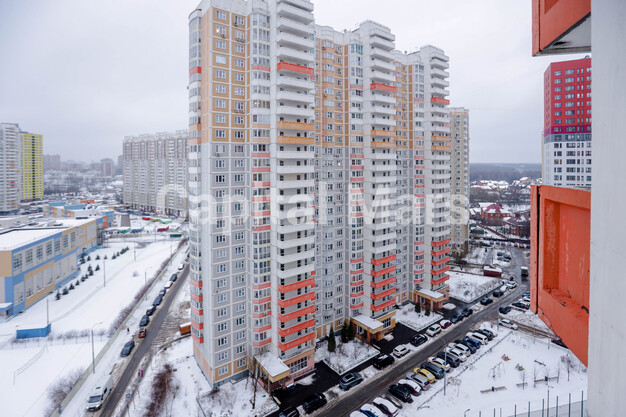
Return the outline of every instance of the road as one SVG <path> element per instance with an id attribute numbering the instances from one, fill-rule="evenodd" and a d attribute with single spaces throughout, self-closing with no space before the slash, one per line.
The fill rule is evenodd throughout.
<path id="1" fill-rule="evenodd" d="M 522 281 L 520 267 L 529 264 L 524 254 L 524 250 L 519 248 L 506 247 L 501 250 L 510 251 L 513 259 L 512 266 L 503 268 L 510 276 L 514 276 L 519 286 L 502 297 L 494 299 L 494 303 L 465 319 L 452 327 L 433 343 L 427 345 L 412 356 L 398 362 L 394 367 L 386 369 L 375 377 L 356 387 L 336 401 L 332 401 L 315 415 L 347 416 L 359 406 L 371 401 L 374 397 L 387 393 L 387 387 L 404 376 L 429 357 L 434 355 L 443 348 L 444 344 L 463 337 L 471 327 L 476 327 L 482 322 L 488 320 L 494 320 L 499 316 L 498 309 L 501 305 L 509 304 L 519 298 L 528 288 L 528 281 Z M 338 384 L 339 376 L 328 368 L 324 363 L 317 363 L 313 384 L 305 386 L 297 385 L 295 389 L 288 393 L 276 392 L 276 396 L 281 402 L 281 410 L 288 406 L 299 406 L 303 400 L 314 392 L 324 392 Z M 394 337 L 391 342 L 379 341 L 379 346 L 384 353 L 390 353 L 395 346 L 407 343 L 414 335 L 418 333 L 398 323 L 394 331 Z M 457 309 L 469 307 L 477 303 L 463 303 L 454 299 Z M 372 364 L 371 360 L 353 370 L 360 371 Z M 443 312 L 445 317 L 449 317 L 454 312 Z M 269 415 L 276 417 L 278 412 Z"/>
<path id="2" fill-rule="evenodd" d="M 126 393 L 127 386 L 134 375 L 138 366 L 142 361 L 145 356 L 150 350 L 168 314 L 168 310 L 182 287 L 189 272 L 189 268 L 187 264 L 181 274 L 181 271 L 177 280 L 167 293 L 163 301 L 151 318 L 149 326 L 147 328 L 146 336 L 141 342 L 137 344 L 131 356 L 127 360 L 126 367 L 119 380 L 116 384 L 109 399 L 105 404 L 98 415 L 104 417 L 112 416 L 119 402 Z"/>

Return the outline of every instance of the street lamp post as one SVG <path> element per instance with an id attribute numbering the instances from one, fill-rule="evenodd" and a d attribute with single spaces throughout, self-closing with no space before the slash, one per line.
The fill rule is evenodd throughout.
<path id="1" fill-rule="evenodd" d="M 90 330 L 91 332 L 92 355 L 92 374 L 95 374 L 95 358 L 94 341 L 94 337 L 93 328 L 98 325 L 101 324 L 102 324 L 102 322 L 98 322 L 93 325 Z"/>
<path id="2" fill-rule="evenodd" d="M 103 258 L 103 279 L 104 287 L 106 287 L 106 262 Z"/>
<path id="3" fill-rule="evenodd" d="M 149 267 L 144 270 L 144 288 L 147 284 L 147 271 L 153 267 Z M 145 300 L 147 300 L 147 289 L 145 292 Z"/>
<path id="4" fill-rule="evenodd" d="M 470 412 L 470 409 L 466 409 L 468 410 L 465 410 L 464 415 L 464 417 L 466 417 L 466 414 L 469 410 Z"/>
<path id="5" fill-rule="evenodd" d="M 446 347 L 447 349 L 447 344 L 443 336 L 440 336 L 441 339 L 444 343 L 444 365 L 448 365 L 449 366 L 447 362 L 447 352 Z M 443 390 L 444 396 L 446 395 L 447 381 L 447 371 L 445 367 L 444 368 L 444 392 Z"/>

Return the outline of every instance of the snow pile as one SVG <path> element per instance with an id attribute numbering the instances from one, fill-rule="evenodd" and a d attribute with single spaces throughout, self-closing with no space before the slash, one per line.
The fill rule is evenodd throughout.
<path id="1" fill-rule="evenodd" d="M 506 316 L 506 318 L 519 324 L 533 328 L 543 332 L 547 332 L 552 333 L 552 330 L 535 314 L 528 310 L 524 311 L 519 310 L 513 307 L 510 312 Z"/>
<path id="2" fill-rule="evenodd" d="M 420 314 L 415 312 L 413 304 L 408 304 L 396 313 L 396 321 L 397 321 L 416 331 L 420 331 L 441 320 L 443 316 L 437 313 L 432 312 L 427 316 L 423 308 Z"/>
<path id="3" fill-rule="evenodd" d="M 327 341 L 323 342 L 322 346 L 315 351 L 315 362 L 323 361 L 335 372 L 340 375 L 350 370 L 372 358 L 378 355 L 379 351 L 375 348 L 365 343 L 358 339 L 354 339 L 353 341 L 344 343 L 337 339 L 337 346 L 334 352 L 329 352 L 327 346 Z"/>
<path id="4" fill-rule="evenodd" d="M 450 296 L 464 302 L 471 302 L 479 298 L 502 285 L 502 280 L 495 278 L 450 271 L 449 274 L 450 277 L 448 281 L 450 288 Z"/>
<path id="5" fill-rule="evenodd" d="M 481 264 L 481 265 L 485 263 L 488 255 L 489 249 L 478 246 L 473 249 L 471 253 L 466 256 L 465 259 L 468 263 L 477 264 Z"/>

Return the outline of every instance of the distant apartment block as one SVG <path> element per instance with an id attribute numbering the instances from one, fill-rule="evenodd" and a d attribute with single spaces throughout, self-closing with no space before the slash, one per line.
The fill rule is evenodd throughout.
<path id="1" fill-rule="evenodd" d="M 469 125 L 469 110 L 464 108 L 450 108 L 450 112 L 452 141 L 452 159 L 451 163 L 452 189 L 452 229 L 451 238 L 454 251 L 464 254 L 468 252 L 469 226 L 470 170 L 469 157 L 470 142 Z"/>
<path id="2" fill-rule="evenodd" d="M 452 145 L 448 91 L 448 58 L 441 49 L 428 45 L 410 54 L 394 50 L 395 37 L 386 26 L 368 20 L 349 32 L 314 24 L 313 5 L 309 0 L 205 0 L 190 14 L 189 103 L 190 278 L 194 354 L 211 384 L 218 385 L 259 367 L 264 385 L 270 390 L 313 371 L 315 340 L 351 321 L 359 338 L 376 341 L 395 328 L 395 305 L 410 300 L 436 309 L 448 300 L 448 262 L 451 245 L 450 212 Z"/>
<path id="3" fill-rule="evenodd" d="M 131 208 L 139 210 L 186 217 L 187 213 L 187 147 L 188 131 L 178 131 L 173 133 L 167 132 L 125 137 L 123 144 L 123 202 Z"/>
<path id="4" fill-rule="evenodd" d="M 60 155 L 56 154 L 57 155 L 44 155 L 43 157 L 44 171 L 50 170 L 54 170 L 57 171 L 61 169 L 61 159 Z"/>
<path id="5" fill-rule="evenodd" d="M 100 167 L 101 175 L 104 177 L 111 177 L 115 175 L 115 164 L 113 160 L 109 158 L 105 158 L 100 161 Z"/>
<path id="6" fill-rule="evenodd" d="M 21 131 L 19 124 L 5 123 L 0 123 L 0 214 L 8 214 L 18 212 L 19 204 L 22 200 L 31 201 L 43 198 L 43 169 L 42 136 Z"/>
<path id="7" fill-rule="evenodd" d="M 551 63 L 544 74 L 544 123 L 542 168 L 543 184 L 548 185 L 570 187 L 591 187 L 592 179 L 592 150 L 591 57 L 576 60 Z"/>

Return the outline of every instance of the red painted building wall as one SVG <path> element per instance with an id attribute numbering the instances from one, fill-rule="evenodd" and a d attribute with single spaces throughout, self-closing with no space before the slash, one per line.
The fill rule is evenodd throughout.
<path id="1" fill-rule="evenodd" d="M 591 193 L 585 190 L 547 186 L 532 186 L 531 197 L 531 308 L 563 341 L 584 364 L 588 363 L 590 249 L 590 219 Z"/>

